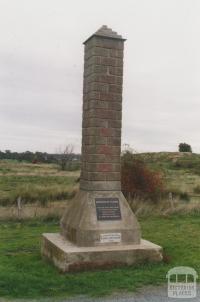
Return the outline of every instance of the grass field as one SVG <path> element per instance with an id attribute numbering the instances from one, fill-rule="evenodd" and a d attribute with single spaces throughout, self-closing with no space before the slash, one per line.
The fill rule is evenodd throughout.
<path id="1" fill-rule="evenodd" d="M 109 271 L 104 271 L 86 272 L 62 275 L 51 265 L 42 260 L 40 254 L 40 240 L 42 232 L 55 232 L 59 230 L 58 222 L 54 221 L 40 221 L 34 220 L 27 222 L 2 222 L 0 226 L 0 297 L 28 298 L 33 298 L 53 296 L 67 296 L 83 294 L 93 296 L 105 295 L 115 291 L 133 291 L 142 286 L 151 284 L 156 285 L 166 282 L 166 274 L 169 269 L 175 266 L 184 265 L 194 267 L 200 275 L 200 255 L 199 251 L 200 241 L 199 235 L 200 231 L 199 216 L 172 216 L 167 218 L 155 217 L 147 217 L 140 219 L 144 238 L 163 246 L 165 255 L 165 263 L 155 264 L 147 264 L 137 267 L 126 267 Z"/>
<path id="2" fill-rule="evenodd" d="M 35 164 L 5 160 L 0 160 L 0 205 L 7 205 L 16 203 L 17 198 L 20 196 L 25 203 L 39 202 L 44 205 L 50 201 L 63 200 L 72 198 L 74 195 L 78 186 L 76 182 L 80 174 L 80 171 L 70 172 L 64 171 L 60 171 L 57 165 L 51 164 Z M 178 194 L 185 193 L 189 196 L 191 202 L 200 202 L 200 155 L 196 154 L 186 153 L 161 152 L 159 153 L 151 153 L 135 154 L 136 158 L 142 158 L 150 168 L 162 172 L 167 190 Z"/>
<path id="3" fill-rule="evenodd" d="M 7 205 L 15 203 L 19 195 L 25 203 L 30 202 L 34 202 L 38 201 L 44 204 L 49 201 L 64 200 L 73 197 L 77 186 L 76 181 L 79 176 L 80 172 L 72 172 L 60 171 L 57 165 L 49 164 L 40 164 L 22 163 L 14 161 L 9 161 L 5 161 L 0 161 L 0 205 Z"/>
<path id="4" fill-rule="evenodd" d="M 133 291 L 144 285 L 165 283 L 167 270 L 175 266 L 185 265 L 193 267 L 200 275 L 200 255 L 199 251 L 200 241 L 199 233 L 200 229 L 200 207 L 179 210 L 174 214 L 176 210 L 165 211 L 161 218 L 161 205 L 144 205 L 144 209 L 139 208 L 136 200 L 135 211 L 140 221 L 144 238 L 162 246 L 164 250 L 164 262 L 159 264 L 147 264 L 137 267 L 127 267 L 104 271 L 87 272 L 62 275 L 50 264 L 43 261 L 40 254 L 40 241 L 42 232 L 57 232 L 59 228 L 58 220 L 36 220 L 12 222 L 1 221 L 0 228 L 0 296 L 15 298 L 33 298 L 53 296 L 67 296 L 83 294 L 93 296 L 97 296 L 109 294 L 115 291 Z M 38 201 L 44 204 L 49 201 L 63 200 L 73 197 L 78 186 L 77 181 L 80 172 L 61 172 L 56 165 L 19 163 L 14 161 L 0 161 L 0 205 L 6 205 L 16 203 L 17 196 L 21 196 L 23 201 L 28 202 Z M 168 189 L 172 191 L 187 192 L 191 201 L 200 202 L 200 156 L 193 154 L 167 153 L 137 154 L 143 159 L 151 169 L 162 171 Z"/>

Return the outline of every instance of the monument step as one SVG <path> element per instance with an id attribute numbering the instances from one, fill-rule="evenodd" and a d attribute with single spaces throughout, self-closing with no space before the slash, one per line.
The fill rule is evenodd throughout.
<path id="1" fill-rule="evenodd" d="M 114 267 L 146 263 L 149 262 L 158 262 L 162 261 L 162 248 L 155 244 L 146 240 L 142 239 L 140 244 L 118 245 L 103 246 L 89 247 L 80 247 L 67 240 L 61 234 L 57 233 L 45 233 L 42 237 L 42 255 L 50 261 L 63 273 L 67 272 L 82 271 L 94 269 L 105 269 Z"/>

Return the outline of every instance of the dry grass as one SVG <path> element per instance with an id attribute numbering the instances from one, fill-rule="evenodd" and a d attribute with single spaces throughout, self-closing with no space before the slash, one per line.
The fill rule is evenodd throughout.
<path id="1" fill-rule="evenodd" d="M 129 203 L 131 208 L 136 215 L 136 216 L 140 217 L 151 216 L 168 216 L 176 214 L 177 215 L 199 215 L 200 213 L 200 204 L 198 203 L 183 203 L 178 200 L 168 201 L 170 200 L 163 200 L 156 204 L 138 199 L 131 199 L 133 200 L 129 200 Z"/>
<path id="2" fill-rule="evenodd" d="M 48 203 L 50 201 L 58 201 L 63 200 L 70 199 L 74 197 L 77 191 L 77 186 L 72 186 L 58 185 L 56 184 L 48 186 L 36 185 L 26 184 L 28 185 L 23 185 L 16 190 L 14 195 L 13 197 L 15 201 L 19 195 L 20 196 L 24 203 L 30 203 L 39 202 L 39 203 L 44 205 Z"/>
<path id="3" fill-rule="evenodd" d="M 58 166 L 53 164 L 35 164 L 12 161 L 6 161 L 2 160 L 4 161 L 0 161 L 0 205 L 6 206 L 7 205 L 16 204 L 18 196 L 19 198 L 20 196 L 23 203 L 31 203 L 38 202 L 44 205 L 50 201 L 64 200 L 72 198 L 75 194 L 77 189 L 77 180 L 80 174 L 80 171 L 70 172 L 64 171 L 60 171 Z"/>
<path id="4" fill-rule="evenodd" d="M 25 175 L 34 176 L 52 176 L 50 175 L 57 176 L 65 176 L 78 177 L 80 173 L 80 171 L 61 171 L 58 165 L 54 164 L 43 164 L 45 163 L 39 164 L 35 164 L 23 162 L 19 162 L 10 160 L 0 160 L 0 176 L 9 176 L 18 175 L 27 176 Z"/>

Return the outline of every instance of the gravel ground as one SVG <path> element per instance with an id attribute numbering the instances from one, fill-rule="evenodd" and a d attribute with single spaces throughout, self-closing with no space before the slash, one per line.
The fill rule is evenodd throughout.
<path id="1" fill-rule="evenodd" d="M 51 299 L 27 300 L 20 300 L 22 299 L 14 300 L 0 299 L 0 302 L 173 302 L 177 301 L 178 302 L 182 301 L 187 302 L 200 302 L 200 287 L 198 287 L 197 293 L 197 297 L 192 299 L 172 299 L 167 297 L 167 286 L 163 286 L 161 287 L 146 287 L 136 293 L 119 293 L 113 294 L 112 296 L 101 298 L 89 298 L 80 296 L 78 297 L 71 298 L 65 299 L 66 298 L 55 299 Z"/>

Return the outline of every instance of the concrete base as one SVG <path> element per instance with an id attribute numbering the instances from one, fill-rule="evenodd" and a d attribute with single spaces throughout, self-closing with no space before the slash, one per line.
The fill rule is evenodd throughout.
<path id="1" fill-rule="evenodd" d="M 93 247 L 91 246 L 113 245 L 108 242 L 103 244 L 100 240 L 101 234 L 110 233 L 119 233 L 121 237 L 120 244 L 139 244 L 141 236 L 140 226 L 135 216 L 121 191 L 86 191 L 80 190 L 75 197 L 70 203 L 69 208 L 67 208 L 61 220 L 61 234 L 68 240 L 69 240 L 79 247 Z M 119 203 L 121 217 L 117 219 L 110 218 L 105 220 L 98 220 L 97 215 L 97 210 L 95 200 L 99 198 L 105 198 L 106 201 L 110 198 L 115 198 Z"/>
<path id="2" fill-rule="evenodd" d="M 62 272 L 79 271 L 95 269 L 105 269 L 119 266 L 139 264 L 149 262 L 158 262 L 162 261 L 162 249 L 161 247 L 150 242 L 142 239 L 140 244 L 118 245 L 107 246 L 85 247 L 80 247 L 67 240 L 61 235 L 58 233 L 47 233 L 43 234 L 42 241 L 42 255 L 50 261 Z"/>

